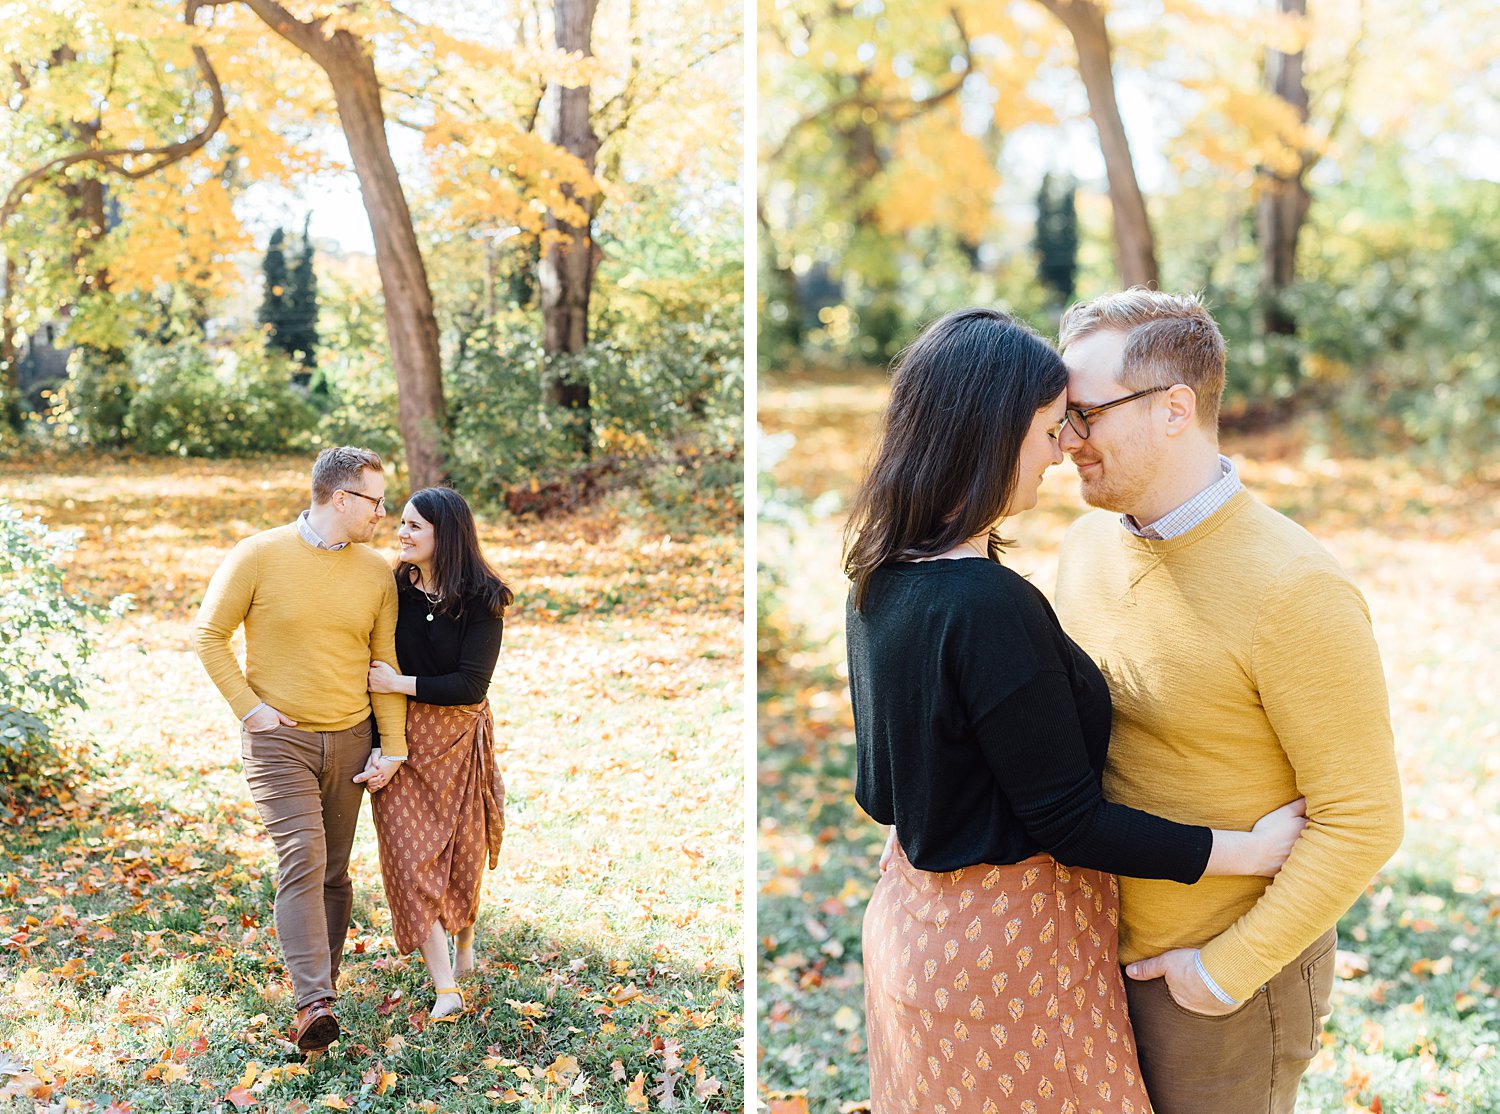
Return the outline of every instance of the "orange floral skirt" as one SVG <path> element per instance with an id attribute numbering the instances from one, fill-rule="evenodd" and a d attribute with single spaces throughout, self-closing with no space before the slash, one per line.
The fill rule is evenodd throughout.
<path id="1" fill-rule="evenodd" d="M 979 865 L 938 874 L 917 870 L 897 848 L 891 867 L 881 876 L 865 914 L 863 940 L 872 1114 L 919 1111 L 935 1114 L 1149 1114 L 1151 1109 L 1140 1073 L 1117 956 L 1119 891 L 1115 875 L 1064 866 L 1044 852 L 1014 865 Z"/>
<path id="2" fill-rule="evenodd" d="M 505 791 L 494 756 L 492 715 L 487 701 L 476 705 L 440 706 L 408 701 L 406 729 L 409 754 L 404 766 L 385 788 L 371 795 L 385 890 L 398 948 L 404 955 L 424 941 L 437 921 L 451 934 L 472 925 L 477 917 L 484 866 L 496 867 L 503 836 Z"/>

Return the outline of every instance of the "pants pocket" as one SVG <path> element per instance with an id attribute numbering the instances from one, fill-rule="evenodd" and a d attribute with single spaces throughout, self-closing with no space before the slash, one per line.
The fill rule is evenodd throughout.
<path id="1" fill-rule="evenodd" d="M 1304 1063 L 1313 1059 L 1319 1051 L 1324 1022 L 1331 1011 L 1330 1000 L 1335 968 L 1336 936 L 1330 932 L 1328 938 L 1276 976 L 1272 981 L 1273 1001 L 1279 1056 L 1283 1062 Z"/>

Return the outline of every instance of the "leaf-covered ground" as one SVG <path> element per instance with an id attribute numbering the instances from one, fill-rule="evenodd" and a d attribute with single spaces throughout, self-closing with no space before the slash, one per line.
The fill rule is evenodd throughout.
<path id="1" fill-rule="evenodd" d="M 178 462 L 67 458 L 0 464 L 0 497 L 83 535 L 69 570 L 74 589 L 102 596 L 133 592 L 137 609 L 102 633 L 90 709 L 80 724 L 96 741 L 102 770 L 72 791 L 0 818 L 0 1110 L 256 1111 L 739 1110 L 742 1104 L 742 661 L 741 546 L 737 519 L 720 512 L 717 530 L 684 537 L 621 494 L 582 513 L 540 523 L 481 522 L 484 548 L 517 592 L 490 698 L 510 805 L 500 868 L 487 876 L 469 1017 L 450 1027 L 425 1024 L 431 997 L 421 958 L 394 954 L 371 821 L 362 819 L 353 859 L 356 907 L 339 988 L 344 1040 L 309 1067 L 283 1040 L 293 1007 L 271 920 L 275 860 L 239 770 L 236 723 L 189 648 L 190 623 L 207 580 L 236 538 L 291 519 L 306 501 L 306 461 Z M 394 549 L 394 515 L 375 542 L 388 556 Z"/>
<path id="2" fill-rule="evenodd" d="M 1342 955 L 1333 1016 L 1298 1105 L 1303 1114 L 1440 1109 L 1469 1112 L 1500 1110 L 1500 688 L 1500 626 L 1493 621 L 1500 590 L 1500 477 L 1493 474 L 1453 486 L 1424 476 L 1396 458 L 1369 460 L 1330 455 L 1296 430 L 1225 440 L 1249 488 L 1317 535 L 1354 576 L 1368 598 L 1388 678 L 1405 798 L 1407 833 L 1403 847 L 1340 925 Z M 883 833 L 852 800 L 853 738 L 843 662 L 843 581 L 838 568 L 842 502 L 862 470 L 885 396 L 878 374 L 814 372 L 763 380 L 760 396 L 763 454 L 785 453 L 761 492 L 770 499 L 759 537 L 762 588 L 760 644 L 758 833 L 759 1082 L 774 1111 L 858 1109 L 867 1094 L 859 924 L 875 877 Z M 1074 471 L 1066 463 L 1048 473 L 1037 510 L 1007 524 L 1020 544 L 1006 559 L 1051 594 L 1057 546 L 1066 524 L 1083 511 Z"/>

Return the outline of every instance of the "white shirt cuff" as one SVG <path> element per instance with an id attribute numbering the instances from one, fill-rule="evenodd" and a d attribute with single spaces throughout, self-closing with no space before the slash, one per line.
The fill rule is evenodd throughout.
<path id="1" fill-rule="evenodd" d="M 379 759 L 383 760 L 397 762 L 405 762 L 408 756 L 402 756 L 386 755 L 382 752 Z"/>
<path id="2" fill-rule="evenodd" d="M 241 718 L 242 723 L 261 709 L 268 707 L 268 705 L 264 702 L 260 702 L 242 717 Z"/>
<path id="3" fill-rule="evenodd" d="M 1209 974 L 1201 958 L 1201 951 L 1194 950 L 1194 960 L 1196 971 L 1209 991 L 1221 1002 L 1227 1005 L 1236 1006 L 1242 1004 L 1227 994 Z"/>

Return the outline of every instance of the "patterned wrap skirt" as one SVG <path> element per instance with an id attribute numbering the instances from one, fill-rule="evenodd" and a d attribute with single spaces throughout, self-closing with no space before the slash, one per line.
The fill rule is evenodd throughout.
<path id="1" fill-rule="evenodd" d="M 917 870 L 899 849 L 875 888 L 862 925 L 872 1114 L 921 1111 L 936 1114 L 1149 1114 L 1117 959 L 1119 890 L 1114 874 L 1064 866 L 1044 852 L 1013 865 L 978 865 L 938 874 Z"/>
<path id="2" fill-rule="evenodd" d="M 386 787 L 371 796 L 385 890 L 398 949 L 405 955 L 425 940 L 438 921 L 453 934 L 473 924 L 478 915 L 483 869 L 496 867 L 503 837 L 505 792 L 494 754 L 492 714 L 487 700 L 475 705 L 443 706 L 408 701 L 406 731 L 409 753 L 406 763 Z"/>

